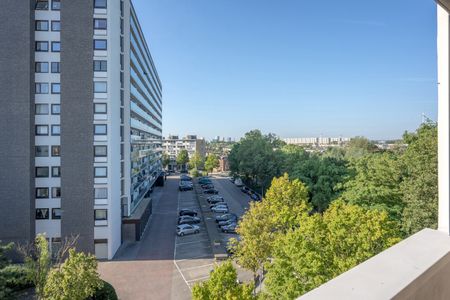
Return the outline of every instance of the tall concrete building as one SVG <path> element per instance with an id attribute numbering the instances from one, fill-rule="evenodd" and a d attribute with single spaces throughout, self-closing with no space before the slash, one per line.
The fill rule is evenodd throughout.
<path id="1" fill-rule="evenodd" d="M 169 170 L 176 170 L 177 166 L 176 159 L 181 150 L 185 150 L 188 152 L 189 158 L 193 156 L 197 151 L 202 157 L 206 157 L 206 143 L 204 138 L 200 138 L 195 135 L 188 135 L 182 138 L 177 135 L 169 135 L 168 137 L 163 139 L 163 149 L 164 153 L 170 157 L 170 162 L 168 166 L 167 166 Z"/>
<path id="2" fill-rule="evenodd" d="M 0 241 L 30 241 L 37 233 L 45 233 L 51 243 L 57 246 L 63 237 L 78 236 L 77 249 L 95 254 L 99 258 L 111 259 L 122 242 L 122 222 L 138 211 L 146 211 L 139 206 L 149 204 L 144 200 L 155 183 L 161 179 L 162 107 L 162 90 L 161 83 L 134 9 L 130 0 L 3 0 L 0 12 L 0 36 L 2 43 L 0 50 L 0 99 L 2 107 L 0 114 L 1 129 L 0 134 Z"/>

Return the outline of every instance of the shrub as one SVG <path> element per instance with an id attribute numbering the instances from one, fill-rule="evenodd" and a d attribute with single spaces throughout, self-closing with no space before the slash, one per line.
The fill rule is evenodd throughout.
<path id="1" fill-rule="evenodd" d="M 33 287 L 33 282 L 29 278 L 28 274 L 28 270 L 23 266 L 19 265 L 9 265 L 4 268 L 0 270 L 0 299 L 15 299 L 16 293 L 22 290 Z"/>
<path id="2" fill-rule="evenodd" d="M 91 299 L 94 300 L 117 300 L 118 298 L 114 288 L 112 285 L 105 281 L 103 281 L 103 285 L 102 288 L 96 290 L 94 294 Z"/>

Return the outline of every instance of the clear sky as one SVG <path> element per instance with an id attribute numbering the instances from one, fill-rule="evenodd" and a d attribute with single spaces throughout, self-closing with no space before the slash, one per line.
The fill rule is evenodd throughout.
<path id="1" fill-rule="evenodd" d="M 414 130 L 419 126 L 422 112 L 436 121 L 437 114 L 436 35 L 436 3 L 432 0 L 341 0 L 160 0 L 133 0 L 134 4 L 163 85 L 163 134 L 195 134 L 209 138 L 220 136 L 238 138 L 251 129 L 260 129 L 266 133 L 271 132 L 283 137 L 330 136 L 350 136 L 361 135 L 374 139 L 399 138 L 405 130 Z"/>

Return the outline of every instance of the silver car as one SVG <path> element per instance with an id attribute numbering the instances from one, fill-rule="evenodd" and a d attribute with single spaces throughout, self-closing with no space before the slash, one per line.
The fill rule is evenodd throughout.
<path id="1" fill-rule="evenodd" d="M 211 208 L 211 210 L 212 212 L 217 213 L 228 213 L 228 211 L 229 211 L 227 207 L 222 205 L 218 205 Z"/>
<path id="2" fill-rule="evenodd" d="M 200 226 L 187 224 L 177 225 L 177 230 L 176 232 L 178 236 L 183 236 L 189 234 L 194 234 L 199 233 L 200 229 L 199 227 Z"/>

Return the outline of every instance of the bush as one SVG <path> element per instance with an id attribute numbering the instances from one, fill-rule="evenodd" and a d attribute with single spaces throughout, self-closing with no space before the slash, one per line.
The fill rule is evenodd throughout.
<path id="1" fill-rule="evenodd" d="M 196 168 L 192 169 L 190 172 L 190 175 L 195 178 L 195 177 L 199 177 L 200 173 L 198 170 L 199 169 L 194 169 Z"/>
<path id="2" fill-rule="evenodd" d="M 117 300 L 118 298 L 114 288 L 112 285 L 105 281 L 103 281 L 103 287 L 99 289 L 97 289 L 91 299 L 94 300 Z"/>
<path id="3" fill-rule="evenodd" d="M 29 280 L 28 271 L 24 266 L 18 265 L 9 265 L 4 268 L 0 270 L 0 299 L 16 299 L 15 294 L 20 291 L 34 286 L 31 280 Z"/>

